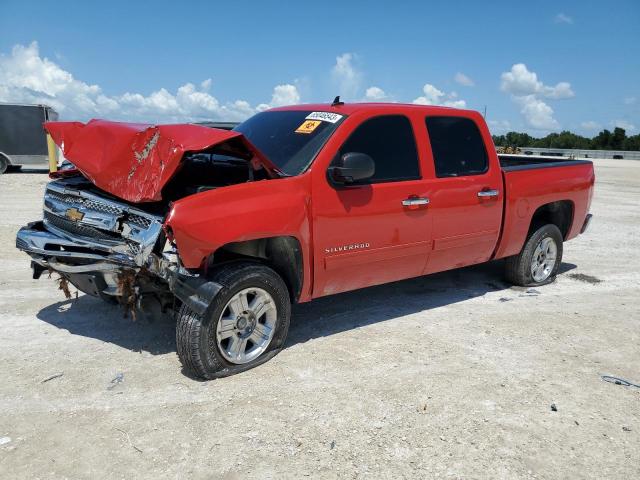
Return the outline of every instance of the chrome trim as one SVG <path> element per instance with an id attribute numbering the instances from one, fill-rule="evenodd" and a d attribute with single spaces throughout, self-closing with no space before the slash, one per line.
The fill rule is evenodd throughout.
<path id="1" fill-rule="evenodd" d="M 101 272 L 112 272 L 121 270 L 123 266 L 108 262 L 101 262 L 85 265 L 70 265 L 59 262 L 56 260 L 50 259 L 48 260 L 43 260 L 41 264 L 51 267 L 53 270 L 65 273 L 78 273 Z"/>
<path id="2" fill-rule="evenodd" d="M 402 200 L 402 205 L 405 206 L 412 206 L 425 205 L 429 204 L 430 200 L 427 198 L 407 198 L 409 199 Z"/>
<path id="3" fill-rule="evenodd" d="M 126 204 L 102 197 L 89 192 L 65 187 L 63 180 L 49 183 L 45 191 L 44 204 L 44 224 L 46 229 L 75 245 L 133 257 L 137 265 L 142 266 L 150 254 L 161 232 L 163 217 L 151 214 Z M 75 222 L 67 217 L 66 213 L 72 207 L 84 214 L 81 220 Z M 71 227 L 76 224 L 78 228 L 63 229 L 64 221 Z M 54 216 L 60 218 L 53 224 L 54 219 L 47 216 Z M 96 236 L 91 236 L 91 229 L 95 229 Z M 113 236 L 113 239 L 103 237 Z"/>
<path id="4" fill-rule="evenodd" d="M 492 189 L 490 190 L 483 190 L 477 193 L 477 196 L 481 198 L 491 197 L 495 197 L 499 195 L 499 190 Z"/>
<path id="5" fill-rule="evenodd" d="M 86 248 L 95 250 L 89 242 L 75 240 L 70 240 L 61 237 L 52 232 L 34 228 L 38 222 L 19 229 L 16 238 L 16 246 L 32 256 L 58 258 L 63 258 L 81 260 L 87 260 L 106 261 L 117 264 L 121 267 L 124 266 L 137 267 L 137 264 L 132 256 L 122 254 L 105 252 L 105 254 L 72 251 L 68 250 L 63 250 L 59 247 L 66 248 Z M 38 259 L 34 257 L 34 261 Z"/>

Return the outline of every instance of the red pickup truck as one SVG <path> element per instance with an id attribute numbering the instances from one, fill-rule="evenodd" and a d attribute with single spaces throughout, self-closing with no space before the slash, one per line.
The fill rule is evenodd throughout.
<path id="1" fill-rule="evenodd" d="M 118 301 L 142 315 L 175 309 L 177 321 L 177 353 L 184 367 L 197 377 L 215 378 L 246 370 L 271 358 L 285 345 L 292 302 L 305 302 L 323 296 L 498 259 L 506 259 L 506 279 L 519 286 L 537 286 L 553 281 L 561 263 L 563 243 L 585 231 L 591 217 L 588 213 L 594 185 L 593 165 L 588 161 L 562 161 L 497 154 L 486 124 L 478 112 L 440 107 L 394 104 L 344 104 L 336 100 L 333 104 L 299 105 L 261 112 L 229 131 L 193 125 L 137 125 L 96 120 L 86 123 L 50 122 L 45 127 L 76 168 L 63 172 L 46 187 L 43 220 L 24 226 L 17 235 L 17 247 L 31 255 L 35 279 L 45 270 L 55 271 L 86 294 Z"/>

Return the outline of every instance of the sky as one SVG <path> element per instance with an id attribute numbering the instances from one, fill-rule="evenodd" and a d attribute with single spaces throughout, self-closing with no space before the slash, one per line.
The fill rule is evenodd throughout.
<path id="1" fill-rule="evenodd" d="M 329 102 L 338 94 L 346 101 L 382 101 L 444 105 L 484 111 L 492 133 L 523 131 L 538 136 L 567 129 L 588 136 L 619 125 L 634 135 L 640 130 L 640 1 L 473 1 L 321 1 L 149 2 L 29 1 L 0 0 L 0 102 L 43 103 L 56 107 L 62 119 L 85 121 L 93 118 L 160 123 L 212 120 L 238 121 L 271 107 L 297 103 Z"/>

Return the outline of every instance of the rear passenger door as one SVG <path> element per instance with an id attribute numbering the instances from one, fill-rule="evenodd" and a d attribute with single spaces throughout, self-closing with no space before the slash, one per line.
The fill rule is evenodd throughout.
<path id="1" fill-rule="evenodd" d="M 326 295 L 420 275 L 424 270 L 430 247 L 430 221 L 427 209 L 425 190 L 412 123 L 405 115 L 382 115 L 342 126 L 345 139 L 335 150 L 326 152 L 336 161 L 343 154 L 352 152 L 365 153 L 375 161 L 375 173 L 372 178 L 350 186 L 334 186 L 327 178 L 325 164 L 313 174 L 314 297 Z"/>
<path id="2" fill-rule="evenodd" d="M 434 168 L 434 177 L 430 183 L 430 213 L 433 219 L 432 250 L 425 273 L 431 273 L 488 261 L 497 244 L 501 226 L 503 205 L 502 174 L 499 166 L 491 164 L 483 136 L 476 122 L 470 118 L 462 116 L 427 116 L 425 121 L 430 147 L 430 154 Z"/>

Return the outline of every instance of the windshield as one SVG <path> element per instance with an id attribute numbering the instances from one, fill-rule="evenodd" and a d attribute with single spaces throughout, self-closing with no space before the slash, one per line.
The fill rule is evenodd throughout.
<path id="1" fill-rule="evenodd" d="M 290 111 L 275 111 L 258 113 L 233 129 L 240 132 L 286 175 L 298 175 L 306 170 L 326 141 L 344 119 L 344 115 L 327 112 L 288 110 Z"/>

